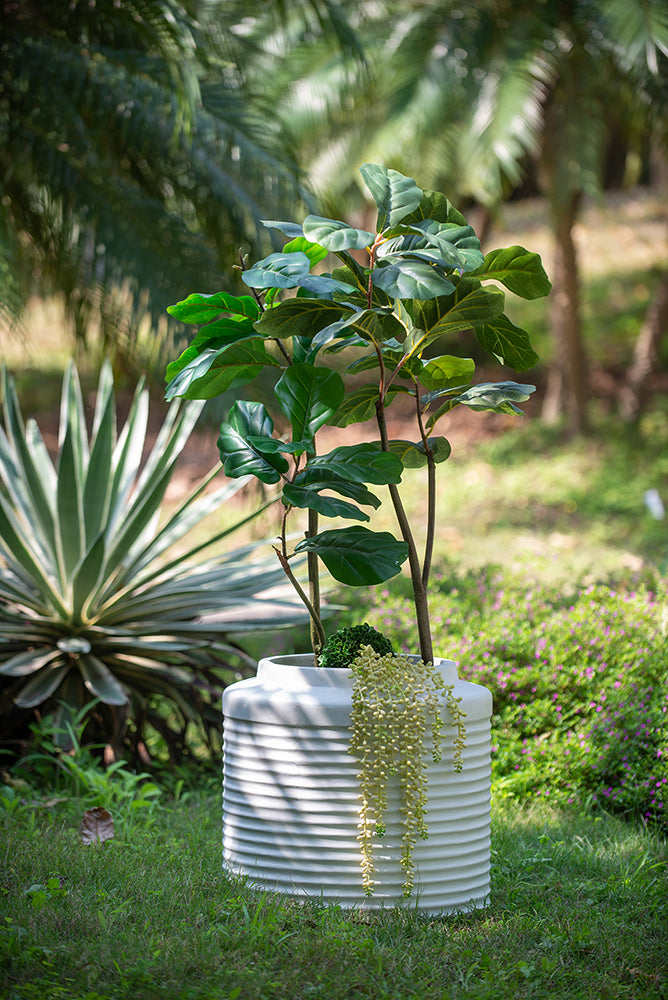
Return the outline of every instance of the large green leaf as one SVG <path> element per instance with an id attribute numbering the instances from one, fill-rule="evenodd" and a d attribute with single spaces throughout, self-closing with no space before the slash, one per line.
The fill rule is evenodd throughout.
<path id="1" fill-rule="evenodd" d="M 312 268 L 328 257 L 328 251 L 322 246 L 307 239 L 303 236 L 299 236 L 294 239 L 289 241 L 282 249 L 283 253 L 295 252 L 300 251 L 307 255 Z"/>
<path id="2" fill-rule="evenodd" d="M 30 582 L 49 606 L 57 609 L 58 613 L 67 614 L 59 588 L 60 580 L 56 580 L 49 571 L 49 567 L 32 550 L 26 532 L 26 526 L 20 523 L 5 498 L 0 493 L 0 552 L 3 552 L 7 563 L 22 579 Z"/>
<path id="3" fill-rule="evenodd" d="M 128 697 L 122 686 L 102 660 L 92 654 L 78 656 L 77 663 L 85 687 L 94 698 L 98 698 L 105 704 L 121 706 L 127 704 Z"/>
<path id="4" fill-rule="evenodd" d="M 315 444 L 313 438 L 308 438 L 296 441 L 286 441 L 276 438 L 257 437 L 251 436 L 247 439 L 251 445 L 257 447 L 263 454 L 270 454 L 281 453 L 286 454 L 301 455 L 305 453 L 315 454 Z"/>
<path id="5" fill-rule="evenodd" d="M 33 649 L 11 656 L 0 664 L 0 675 L 16 677 L 29 676 L 61 656 L 60 651 L 54 647 L 49 649 Z"/>
<path id="6" fill-rule="evenodd" d="M 424 261 L 409 259 L 404 259 L 397 263 L 381 263 L 371 272 L 373 286 L 379 288 L 392 298 L 424 300 L 446 295 L 453 291 L 455 286 L 443 272 L 435 266 Z"/>
<path id="7" fill-rule="evenodd" d="M 377 383 L 370 383 L 347 393 L 335 416 L 330 422 L 334 426 L 347 426 L 353 423 L 364 422 L 376 416 L 376 407 L 379 396 L 379 388 Z M 395 386 L 387 392 L 386 399 L 389 403 L 398 390 Z"/>
<path id="8" fill-rule="evenodd" d="M 167 312 L 182 323 L 199 325 L 211 322 L 223 313 L 230 313 L 244 316 L 254 320 L 259 317 L 261 310 L 259 305 L 253 297 L 248 295 L 234 296 L 225 292 L 220 292 L 209 295 L 194 293 L 178 303 L 167 308 Z"/>
<path id="9" fill-rule="evenodd" d="M 471 274 L 480 280 L 493 279 L 499 281 L 515 294 L 526 299 L 534 299 L 547 295 L 551 289 L 551 284 L 538 254 L 526 250 L 520 246 L 515 245 L 507 248 L 493 250 L 486 255 L 482 264 Z"/>
<path id="10" fill-rule="evenodd" d="M 350 284 L 328 274 L 309 274 L 302 279 L 299 284 L 301 289 L 308 294 L 323 298 L 330 298 L 336 293 L 347 295 L 354 293 L 356 291 L 355 287 Z"/>
<path id="11" fill-rule="evenodd" d="M 116 418 L 113 394 L 107 393 L 106 404 L 100 413 L 95 429 L 83 491 L 82 503 L 85 533 L 85 545 L 89 546 L 100 532 L 102 525 L 106 523 L 111 497 L 112 480 L 108 473 L 111 466 L 116 434 Z"/>
<path id="12" fill-rule="evenodd" d="M 323 516 L 332 517 L 339 517 L 361 521 L 369 521 L 371 517 L 353 504 L 339 498 L 322 494 L 322 490 L 331 488 L 329 483 L 316 483 L 305 487 L 286 485 L 283 489 L 283 502 L 299 508 L 308 508 L 316 511 Z"/>
<path id="13" fill-rule="evenodd" d="M 230 411 L 227 421 L 222 424 L 217 443 L 226 473 L 231 478 L 253 475 L 264 483 L 271 484 L 279 482 L 282 474 L 288 470 L 290 463 L 279 453 L 271 453 L 263 451 L 255 444 L 250 444 L 249 439 L 272 438 L 274 426 L 272 420 L 263 404 L 255 402 L 237 401 Z"/>
<path id="14" fill-rule="evenodd" d="M 245 385 L 254 380 L 265 367 L 279 367 L 278 362 L 267 351 L 262 340 L 258 337 L 217 349 L 207 348 L 178 372 L 167 385 L 165 395 L 169 401 L 177 397 L 189 399 L 211 399 L 231 389 Z"/>
<path id="15" fill-rule="evenodd" d="M 364 163 L 360 168 L 363 179 L 374 200 L 378 210 L 377 231 L 381 232 L 398 224 L 418 207 L 422 199 L 422 192 L 413 179 L 407 177 L 396 171 L 377 164 Z"/>
<path id="16" fill-rule="evenodd" d="M 306 438 L 312 438 L 318 429 L 326 423 L 335 414 L 345 395 L 345 388 L 341 375 L 331 369 L 304 364 L 293 364 L 287 368 L 275 386 L 275 394 L 281 408 L 290 421 L 294 440 L 301 441 Z"/>
<path id="17" fill-rule="evenodd" d="M 304 237 L 320 245 L 330 252 L 338 252 L 351 249 L 362 250 L 374 243 L 375 234 L 364 230 L 354 228 L 342 222 L 313 215 L 309 215 L 304 221 L 303 226 Z"/>
<path id="18" fill-rule="evenodd" d="M 114 398 L 113 371 L 111 364 L 107 358 L 101 365 L 99 376 L 93 416 L 91 435 L 91 441 L 94 441 L 99 431 L 102 420 L 109 400 Z M 114 440 L 116 433 L 116 417 L 114 412 L 113 418 Z"/>
<path id="19" fill-rule="evenodd" d="M 190 361 L 203 352 L 207 348 L 220 349 L 257 336 L 253 319 L 239 315 L 225 315 L 200 328 L 188 346 L 176 360 L 168 365 L 166 371 L 166 376 L 169 380 Z"/>
<path id="20" fill-rule="evenodd" d="M 71 669 L 70 664 L 61 662 L 47 665 L 28 681 L 14 697 L 14 702 L 18 707 L 27 709 L 35 707 L 41 704 L 53 695 L 58 689 Z"/>
<path id="21" fill-rule="evenodd" d="M 283 498 L 296 507 L 309 507 L 327 516 L 339 516 L 366 521 L 370 518 L 355 506 L 328 496 L 320 496 L 324 491 L 333 492 L 362 504 L 370 506 L 376 509 L 381 505 L 381 500 L 362 483 L 348 481 L 323 468 L 312 469 L 308 467 L 296 475 L 293 485 L 283 487 Z"/>
<path id="22" fill-rule="evenodd" d="M 299 286 L 301 279 L 308 275 L 311 266 L 308 256 L 300 250 L 289 253 L 274 253 L 258 262 L 251 268 L 243 272 L 242 276 L 244 283 L 253 288 L 265 289 L 276 288 L 294 288 Z"/>
<path id="23" fill-rule="evenodd" d="M 376 342 L 384 342 L 390 340 L 399 342 L 404 339 L 406 332 L 405 327 L 390 308 L 384 307 L 377 307 L 370 309 L 365 309 L 354 313 L 343 322 L 342 327 L 343 331 L 347 330 L 353 332 L 364 340 Z"/>
<path id="24" fill-rule="evenodd" d="M 105 561 L 106 549 L 104 533 L 100 533 L 95 542 L 91 545 L 73 574 L 72 585 L 72 605 L 73 619 L 77 623 L 84 622 L 86 605 L 89 598 L 97 591 Z"/>
<path id="25" fill-rule="evenodd" d="M 55 571 L 56 549 L 55 474 L 49 455 L 36 429 L 31 432 L 31 423 L 24 427 L 14 384 L 4 367 L 2 374 L 3 410 L 6 434 L 0 428 L 0 475 L 8 495 L 27 523 L 31 524 L 39 540 L 39 545 L 45 561 L 51 561 L 51 566 Z"/>
<path id="26" fill-rule="evenodd" d="M 389 445 L 391 452 L 399 457 L 405 469 L 419 469 L 427 466 L 427 453 L 422 441 L 412 442 L 397 439 L 390 441 Z M 451 447 L 447 439 L 443 437 L 430 437 L 429 444 L 436 464 L 446 461 L 450 457 Z"/>
<path id="27" fill-rule="evenodd" d="M 358 503 L 371 506 L 376 510 L 381 504 L 381 500 L 362 483 L 349 481 L 332 473 L 328 474 L 327 477 L 317 478 L 318 472 L 322 474 L 325 470 L 311 470 L 307 467 L 295 476 L 294 485 L 314 491 L 321 491 L 326 490 L 354 500 Z"/>
<path id="28" fill-rule="evenodd" d="M 419 377 L 421 383 L 427 390 L 453 387 L 468 383 L 472 378 L 475 372 L 475 363 L 472 359 L 453 356 L 443 355 L 428 361 L 421 370 Z"/>
<path id="29" fill-rule="evenodd" d="M 276 229 L 292 240 L 303 236 L 303 228 L 301 224 L 288 221 L 284 221 L 262 220 L 262 224 L 267 228 L 271 228 Z"/>
<path id="30" fill-rule="evenodd" d="M 505 298 L 503 291 L 478 285 L 478 283 L 467 281 L 458 285 L 456 293 L 450 297 L 436 299 L 429 302 L 415 304 L 414 321 L 417 329 L 413 341 L 413 348 L 419 353 L 427 346 L 440 337 L 453 334 L 491 322 L 503 313 Z"/>
<path id="31" fill-rule="evenodd" d="M 504 314 L 489 322 L 485 323 L 475 329 L 476 338 L 481 345 L 501 363 L 513 368 L 518 371 L 525 371 L 536 366 L 539 360 L 538 356 L 531 347 L 529 336 L 527 332 L 513 324 Z"/>
<path id="32" fill-rule="evenodd" d="M 423 237 L 425 243 L 435 248 L 442 263 L 445 268 L 471 271 L 481 265 L 484 259 L 480 247 L 480 243 L 472 227 L 465 225 L 459 225 L 452 223 L 440 223 L 429 218 L 411 225 L 410 229 Z"/>
<path id="33" fill-rule="evenodd" d="M 72 454 L 77 464 L 76 474 L 79 480 L 83 481 L 88 460 L 89 452 L 89 445 L 87 431 L 87 426 L 79 378 L 73 362 L 69 362 L 63 379 L 61 397 L 59 435 L 59 445 L 61 449 L 68 430 L 73 442 Z"/>
<path id="34" fill-rule="evenodd" d="M 311 338 L 321 330 L 340 320 L 342 315 L 346 317 L 353 311 L 344 304 L 324 299 L 297 298 L 288 299 L 265 311 L 256 325 L 256 330 L 264 336 L 279 339 L 287 339 L 293 337 L 304 337 Z"/>
<path id="35" fill-rule="evenodd" d="M 354 526 L 341 529 L 325 531 L 299 542 L 295 550 L 299 552 L 315 552 L 321 559 L 334 579 L 348 586 L 359 586 L 376 584 L 395 576 L 399 571 L 408 554 L 408 544 L 397 540 L 388 532 L 373 532 L 361 526 Z"/>
<path id="36" fill-rule="evenodd" d="M 401 481 L 402 465 L 396 456 L 383 451 L 375 443 L 362 443 L 355 445 L 341 446 L 326 454 L 310 460 L 308 467 L 301 475 L 312 481 L 330 475 L 340 479 L 361 483 L 370 483 L 378 485 L 396 484 Z"/>
<path id="37" fill-rule="evenodd" d="M 122 520 L 126 502 L 132 491 L 143 457 L 148 422 L 149 404 L 148 392 L 140 383 L 135 392 L 126 421 L 123 426 L 114 449 L 110 471 L 112 481 L 107 530 L 113 532 L 117 524 Z"/>
<path id="38" fill-rule="evenodd" d="M 264 259 L 242 274 L 243 281 L 250 287 L 264 289 L 288 289 L 301 287 L 308 293 L 321 297 L 330 297 L 335 292 L 349 293 L 355 290 L 353 286 L 325 274 L 310 274 L 311 263 L 307 254 L 302 251 L 273 254 Z"/>
<path id="39" fill-rule="evenodd" d="M 471 387 L 457 397 L 458 402 L 467 405 L 470 409 L 503 413 L 522 414 L 523 412 L 515 403 L 527 401 L 535 390 L 535 386 L 521 384 L 511 381 L 496 383 L 484 383 Z"/>
<path id="40" fill-rule="evenodd" d="M 466 219 L 450 202 L 444 194 L 424 189 L 420 203 L 416 209 L 403 219 L 403 225 L 411 225 L 416 222 L 429 219 L 442 223 L 450 223 L 458 225 L 466 225 Z"/>

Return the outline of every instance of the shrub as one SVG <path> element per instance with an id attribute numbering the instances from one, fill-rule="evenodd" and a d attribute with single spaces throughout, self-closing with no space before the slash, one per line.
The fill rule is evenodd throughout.
<path id="1" fill-rule="evenodd" d="M 493 771 L 497 794 L 543 798 L 558 802 L 583 801 L 668 826 L 668 657 L 664 584 L 659 579 L 638 584 L 630 580 L 584 587 L 567 594 L 554 586 L 527 583 L 494 566 L 456 576 L 448 571 L 440 573 L 432 600 L 432 617 L 439 653 L 458 661 L 460 676 L 492 689 L 495 706 L 493 722 Z M 366 618 L 405 652 L 415 649 L 416 634 L 402 580 L 377 589 L 372 603 L 365 611 Z"/>

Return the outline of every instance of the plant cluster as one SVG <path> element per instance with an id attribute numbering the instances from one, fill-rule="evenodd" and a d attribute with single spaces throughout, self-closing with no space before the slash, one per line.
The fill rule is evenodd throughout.
<path id="1" fill-rule="evenodd" d="M 524 371 L 537 363 L 526 333 L 506 318 L 503 286 L 525 299 L 543 297 L 551 288 L 538 256 L 518 246 L 482 253 L 476 234 L 444 195 L 420 189 L 412 178 L 376 164 L 364 164 L 360 171 L 377 209 L 375 232 L 360 229 L 338 220 L 310 215 L 300 224 L 274 221 L 264 223 L 288 239 L 282 249 L 251 265 L 242 259 L 240 275 L 250 294 L 192 294 L 168 310 L 174 318 L 198 328 L 187 350 L 167 368 L 167 397 L 210 398 L 251 383 L 261 372 L 270 376 L 276 406 L 272 414 L 264 403 L 238 399 L 221 427 L 217 445 L 228 477 L 253 475 L 264 484 L 277 485 L 284 515 L 276 552 L 281 565 L 309 612 L 315 662 L 326 640 L 320 610 L 319 558 L 335 580 L 352 587 L 373 584 L 393 577 L 408 559 L 421 656 L 425 664 L 434 661 L 427 596 L 435 532 L 436 467 L 451 455 L 448 440 L 436 432 L 438 423 L 457 406 L 516 415 L 535 387 L 510 381 L 474 385 L 475 361 L 444 352 L 444 344 L 471 328 L 481 346 L 500 362 Z M 420 553 L 398 487 L 405 469 L 426 469 L 428 505 L 424 552 Z M 318 454 L 315 435 L 325 424 L 344 426 L 375 420 L 373 439 Z M 399 527 L 400 539 L 363 527 L 371 518 L 363 508 L 377 508 L 381 502 L 370 487 L 387 485 Z M 407 400 L 415 416 L 415 440 L 390 440 L 386 411 L 396 400 Z M 288 541 L 293 510 L 307 511 L 307 530 L 294 547 Z M 292 570 L 295 557 L 306 553 L 309 585 L 307 594 Z M 320 515 L 358 522 L 348 527 L 319 530 Z M 332 272 L 323 271 L 330 254 L 339 264 Z"/>
<path id="2" fill-rule="evenodd" d="M 125 423 L 119 434 L 110 365 L 101 370 L 90 436 L 77 372 L 70 364 L 63 379 L 58 454 L 54 462 L 34 420 L 23 421 L 12 378 L 4 371 L 2 381 L 4 428 L 0 427 L 0 728 L 4 739 L 22 741 L 34 712 L 53 713 L 56 732 L 67 733 L 66 722 L 85 706 L 95 703 L 88 715 L 90 741 L 112 744 L 115 751 L 146 749 L 153 731 L 176 759 L 186 750 L 188 725 L 200 722 L 205 738 L 218 738 L 220 688 L 248 664 L 246 655 L 224 632 L 267 627 L 257 609 L 257 595 L 278 582 L 282 575 L 272 562 L 251 561 L 249 548 L 203 559 L 201 552 L 229 535 L 239 524 L 174 552 L 193 526 L 231 499 L 242 483 L 205 490 L 219 470 L 214 468 L 174 512 L 160 523 L 162 502 L 178 458 L 197 420 L 202 404 L 172 405 L 152 448 L 145 455 L 149 394 L 139 383 Z M 205 616 L 228 609 L 225 631 Z M 286 625 L 298 618 L 282 605 Z"/>
<path id="3" fill-rule="evenodd" d="M 413 851 L 417 840 L 428 838 L 426 818 L 428 783 L 427 767 L 429 758 L 437 764 L 441 759 L 443 736 L 442 732 L 441 701 L 446 698 L 457 732 L 453 753 L 455 770 L 461 769 L 461 753 L 465 739 L 464 715 L 454 697 L 452 685 L 445 685 L 438 669 L 422 662 L 419 657 L 376 652 L 371 645 L 364 645 L 350 666 L 353 678 L 350 751 L 359 762 L 360 804 L 359 842 L 362 855 L 362 877 L 365 894 L 372 895 L 374 888 L 373 839 L 384 837 L 386 831 L 384 821 L 391 782 L 397 782 L 401 800 L 401 864 L 405 874 L 404 895 L 410 897 L 414 879 Z"/>
<path id="4" fill-rule="evenodd" d="M 494 690 L 493 743 L 493 773 L 497 792 L 524 798 L 543 797 L 559 803 L 586 802 L 668 826 L 668 716 L 665 584 L 659 579 L 638 583 L 631 579 L 578 588 L 568 593 L 553 585 L 529 583 L 496 566 L 460 574 L 450 571 L 436 574 L 432 597 L 433 621 L 447 631 L 460 676 Z M 368 621 L 385 632 L 398 649 L 412 650 L 415 640 L 415 628 L 405 582 L 398 580 L 374 593 L 363 612 Z"/>
<path id="5" fill-rule="evenodd" d="M 87 706 L 64 723 L 64 733 L 59 731 L 51 714 L 31 723 L 31 748 L 4 779 L 9 782 L 0 792 L 0 802 L 6 799 L 6 805 L 15 800 L 15 792 L 27 789 L 47 791 L 53 804 L 73 799 L 82 799 L 87 809 L 111 810 L 116 817 L 124 821 L 141 814 L 147 827 L 152 824 L 154 808 L 162 798 L 165 790 L 152 774 L 132 770 L 124 760 L 117 760 L 102 769 L 97 751 L 102 748 L 84 744 L 83 740 L 88 714 L 92 706 Z M 64 741 L 71 748 L 67 751 L 62 750 Z"/>
<path id="6" fill-rule="evenodd" d="M 382 655 L 393 653 L 392 643 L 376 629 L 366 623 L 360 625 L 346 626 L 329 636 L 324 646 L 319 662 L 322 668 L 347 668 L 354 662 L 362 647 L 369 646 L 377 653 Z"/>

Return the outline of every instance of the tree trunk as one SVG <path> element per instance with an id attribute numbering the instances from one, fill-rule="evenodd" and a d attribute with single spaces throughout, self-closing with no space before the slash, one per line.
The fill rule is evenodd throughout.
<path id="1" fill-rule="evenodd" d="M 587 429 L 587 389 L 586 356 L 582 334 L 577 256 L 573 235 L 573 228 L 577 217 L 579 196 L 574 194 L 566 203 L 561 202 L 558 211 L 553 211 L 552 218 L 555 240 L 554 264 L 552 278 L 553 288 L 550 299 L 550 324 L 555 350 L 554 365 L 548 376 L 548 384 L 542 415 L 546 422 L 553 423 L 566 413 L 573 432 L 582 433 Z"/>
<path id="2" fill-rule="evenodd" d="M 637 419 L 647 399 L 646 390 L 648 381 L 656 366 L 661 338 L 668 328 L 668 271 L 648 306 L 635 346 L 633 360 L 620 393 L 619 408 L 621 416 L 628 421 Z"/>

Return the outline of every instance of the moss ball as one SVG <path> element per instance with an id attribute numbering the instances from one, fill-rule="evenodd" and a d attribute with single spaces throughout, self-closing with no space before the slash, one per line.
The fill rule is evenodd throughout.
<path id="1" fill-rule="evenodd" d="M 378 654 L 383 655 L 394 652 L 391 642 L 377 630 L 365 622 L 361 625 L 345 627 L 339 630 L 327 639 L 319 659 L 320 667 L 330 667 L 345 668 L 350 666 L 363 646 L 371 646 Z"/>

